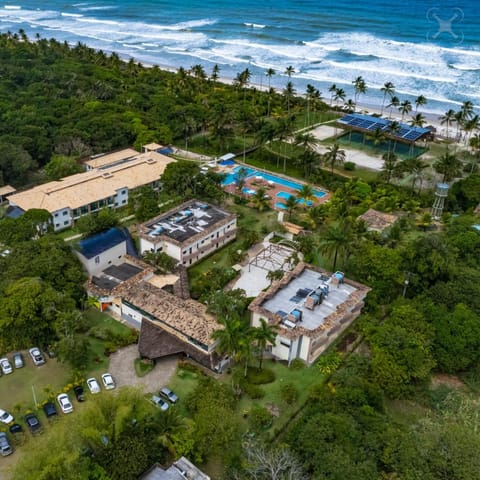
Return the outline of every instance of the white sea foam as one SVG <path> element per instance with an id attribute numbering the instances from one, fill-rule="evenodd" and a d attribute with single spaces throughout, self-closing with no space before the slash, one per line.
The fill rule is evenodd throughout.
<path id="1" fill-rule="evenodd" d="M 6 10 L 21 10 L 22 7 L 21 6 L 13 5 L 5 5 L 4 8 Z"/>
<path id="2" fill-rule="evenodd" d="M 80 18 L 84 16 L 82 14 L 68 13 L 63 12 L 62 11 L 61 16 L 66 17 Z"/>
<path id="3" fill-rule="evenodd" d="M 266 25 L 262 24 L 251 23 L 245 22 L 244 25 L 251 28 L 262 29 L 266 27 Z"/>

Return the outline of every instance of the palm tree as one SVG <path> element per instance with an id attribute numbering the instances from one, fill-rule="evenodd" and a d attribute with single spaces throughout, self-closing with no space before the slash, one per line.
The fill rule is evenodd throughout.
<path id="1" fill-rule="evenodd" d="M 294 144 L 303 148 L 303 149 L 314 150 L 317 145 L 318 145 L 320 141 L 317 137 L 311 133 L 298 133 L 295 137 Z"/>
<path id="2" fill-rule="evenodd" d="M 288 77 L 290 79 L 295 72 L 295 71 L 294 67 L 290 65 L 286 68 L 285 73 Z"/>
<path id="3" fill-rule="evenodd" d="M 268 100 L 267 113 L 267 117 L 271 116 L 270 115 L 270 111 L 271 95 L 272 94 L 271 87 L 271 79 L 276 72 L 273 68 L 268 68 L 265 74 L 268 78 Z"/>
<path id="4" fill-rule="evenodd" d="M 251 200 L 251 202 L 260 213 L 268 208 L 269 208 L 269 204 L 270 204 L 268 195 L 266 193 L 266 189 L 263 187 L 259 187 L 256 191 Z"/>
<path id="5" fill-rule="evenodd" d="M 356 105 L 352 99 L 348 99 L 345 103 L 344 107 L 346 107 L 348 113 L 354 112 L 356 107 Z"/>
<path id="6" fill-rule="evenodd" d="M 415 100 L 415 104 L 416 108 L 415 109 L 415 113 L 417 113 L 418 109 L 418 107 L 426 105 L 428 102 L 427 98 L 423 95 L 419 95 Z"/>
<path id="7" fill-rule="evenodd" d="M 390 102 L 387 106 L 387 108 L 390 108 L 390 111 L 389 118 L 392 118 L 393 108 L 398 108 L 400 101 L 398 97 L 397 96 L 393 96 L 390 98 Z"/>
<path id="8" fill-rule="evenodd" d="M 390 142 L 392 136 L 394 139 L 394 144 L 393 151 L 395 151 L 397 143 L 397 134 L 401 129 L 400 123 L 394 120 L 395 121 L 391 121 L 388 125 L 387 130 L 389 138 L 389 146 L 388 151 L 390 151 Z"/>
<path id="9" fill-rule="evenodd" d="M 382 168 L 382 175 L 387 183 L 389 184 L 395 172 L 398 167 L 397 166 L 398 158 L 396 154 L 392 152 L 387 152 L 381 157 L 384 161 Z"/>
<path id="10" fill-rule="evenodd" d="M 298 204 L 298 199 L 295 195 L 291 195 L 286 199 L 285 204 L 285 206 L 288 213 L 288 217 L 290 221 L 291 217 L 291 216 L 294 210 L 297 208 Z"/>
<path id="11" fill-rule="evenodd" d="M 287 114 L 289 117 L 290 113 L 290 104 L 291 100 L 295 94 L 295 89 L 292 82 L 288 81 L 284 90 L 283 89 L 283 94 L 287 102 Z"/>
<path id="12" fill-rule="evenodd" d="M 464 115 L 461 109 L 460 111 L 455 112 L 454 119 L 455 117 L 456 127 L 456 140 L 457 142 L 460 138 L 460 131 L 463 126 L 464 120 Z"/>
<path id="13" fill-rule="evenodd" d="M 474 112 L 474 106 L 472 102 L 470 101 L 463 101 L 462 105 L 460 110 L 462 114 L 462 120 L 464 120 L 464 121 L 469 119 L 473 116 Z"/>
<path id="14" fill-rule="evenodd" d="M 479 115 L 474 115 L 469 119 L 464 122 L 464 130 L 466 134 L 465 139 L 465 144 L 468 145 L 471 136 L 474 131 L 479 129 L 480 127 L 480 119 Z"/>
<path id="15" fill-rule="evenodd" d="M 179 414 L 177 410 L 173 408 L 169 408 L 168 410 L 159 412 L 155 417 L 155 424 L 159 431 L 158 438 L 160 444 L 168 450 L 172 456 L 176 457 L 175 440 L 176 436 L 183 430 L 187 428 L 188 425 L 186 420 L 183 416 Z"/>
<path id="16" fill-rule="evenodd" d="M 332 84 L 329 88 L 328 91 L 330 92 L 331 96 L 330 102 L 330 106 L 332 106 L 333 102 L 334 96 L 337 90 L 337 88 L 336 84 Z"/>
<path id="17" fill-rule="evenodd" d="M 212 69 L 211 77 L 210 77 L 214 85 L 218 79 L 219 78 L 220 68 L 218 64 L 215 64 Z"/>
<path id="18" fill-rule="evenodd" d="M 315 230 L 321 225 L 322 225 L 327 217 L 328 213 L 326 204 L 322 204 L 318 205 L 314 205 L 307 211 L 306 216 L 306 220 L 310 227 Z"/>
<path id="19" fill-rule="evenodd" d="M 301 201 L 303 200 L 303 207 L 306 208 L 308 204 L 309 201 L 313 201 L 315 198 L 314 192 L 312 187 L 309 185 L 304 184 L 300 189 L 297 194 L 298 199 Z"/>
<path id="20" fill-rule="evenodd" d="M 269 325 L 266 319 L 260 318 L 260 326 L 253 328 L 253 338 L 256 344 L 256 348 L 258 352 L 259 356 L 259 369 L 262 370 L 263 359 L 263 355 L 265 350 L 268 345 L 275 345 L 277 335 L 278 325 Z"/>
<path id="21" fill-rule="evenodd" d="M 448 148 L 444 155 L 443 155 L 435 162 L 433 166 L 436 172 L 442 174 L 442 183 L 448 182 L 461 175 L 463 165 L 461 161 L 457 158 L 455 154 L 449 154 Z"/>
<path id="22" fill-rule="evenodd" d="M 400 167 L 404 172 L 412 176 L 412 183 L 411 187 L 413 193 L 415 190 L 415 186 L 417 181 L 421 176 L 423 172 L 428 166 L 428 165 L 422 162 L 419 158 L 411 157 L 401 162 Z"/>
<path id="23" fill-rule="evenodd" d="M 383 113 L 386 97 L 388 94 L 391 98 L 393 96 L 395 89 L 395 85 L 391 82 L 386 82 L 383 87 L 380 88 L 380 90 L 383 94 L 383 97 L 381 111 L 381 115 L 383 115 Z"/>
<path id="24" fill-rule="evenodd" d="M 330 225 L 326 231 L 320 243 L 319 248 L 321 252 L 327 255 L 333 255 L 333 271 L 336 270 L 338 255 L 339 254 L 345 258 L 348 254 L 353 243 L 354 238 L 350 227 L 347 223 L 343 222 L 337 225 Z"/>
<path id="25" fill-rule="evenodd" d="M 221 354 L 225 354 L 235 359 L 237 358 L 241 339 L 245 332 L 245 324 L 238 317 L 230 318 L 230 319 L 219 317 L 217 321 L 225 328 L 216 330 L 211 334 L 212 339 L 217 341 L 217 351 Z"/>
<path id="26" fill-rule="evenodd" d="M 455 121 L 455 111 L 452 109 L 448 109 L 442 117 L 440 117 L 441 125 L 447 124 L 446 125 L 447 140 L 448 138 L 449 140 L 449 128 Z"/>
<path id="27" fill-rule="evenodd" d="M 344 101 L 346 97 L 346 95 L 345 91 L 341 88 L 337 88 L 334 95 L 334 99 L 336 102 L 337 107 L 338 107 L 339 100 Z"/>
<path id="28" fill-rule="evenodd" d="M 340 149 L 338 144 L 336 143 L 332 146 L 327 147 L 327 152 L 328 153 L 324 154 L 325 163 L 329 165 L 331 169 L 332 177 L 333 173 L 334 167 L 338 165 L 342 165 L 345 160 L 345 151 Z"/>
<path id="29" fill-rule="evenodd" d="M 353 82 L 355 94 L 354 97 L 354 103 L 356 106 L 358 97 L 362 94 L 365 94 L 367 90 L 367 86 L 365 81 L 362 76 L 358 76 Z"/>
<path id="30" fill-rule="evenodd" d="M 407 99 L 400 103 L 399 109 L 398 107 L 400 113 L 402 114 L 402 122 L 403 120 L 405 115 L 409 113 L 412 109 L 412 107 L 411 102 Z"/>
<path id="31" fill-rule="evenodd" d="M 206 78 L 206 74 L 204 68 L 201 64 L 197 64 L 193 66 L 190 69 L 194 77 L 201 81 L 205 80 Z"/>
<path id="32" fill-rule="evenodd" d="M 374 146 L 376 147 L 382 144 L 386 139 L 387 138 L 384 132 L 381 128 L 377 128 L 372 132 L 368 134 L 364 135 L 367 139 L 372 141 Z"/>
<path id="33" fill-rule="evenodd" d="M 424 115 L 420 113 L 416 113 L 412 118 L 409 123 L 412 127 L 420 127 L 422 128 L 425 124 L 426 123 L 426 119 Z"/>
<path id="34" fill-rule="evenodd" d="M 306 125 L 304 126 L 309 126 L 310 124 L 310 104 L 314 97 L 317 90 L 313 85 L 309 84 L 307 84 L 306 91 L 307 115 L 306 118 Z"/>

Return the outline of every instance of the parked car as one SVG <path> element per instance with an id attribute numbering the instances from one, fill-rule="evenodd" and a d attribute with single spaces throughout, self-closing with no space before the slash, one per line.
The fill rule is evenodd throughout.
<path id="1" fill-rule="evenodd" d="M 13 422 L 14 418 L 12 415 L 5 411 L 1 409 L 0 410 L 0 422 L 7 424 L 9 424 Z"/>
<path id="2" fill-rule="evenodd" d="M 13 371 L 12 365 L 11 364 L 8 359 L 8 358 L 5 357 L 0 359 L 0 367 L 2 371 L 3 374 L 8 375 L 6 374 L 11 374 Z"/>
<path id="3" fill-rule="evenodd" d="M 18 352 L 17 352 L 13 354 L 13 361 L 15 368 L 22 368 L 24 365 L 24 358 L 22 353 Z"/>
<path id="4" fill-rule="evenodd" d="M 102 381 L 105 388 L 105 389 L 109 390 L 110 389 L 114 389 L 116 385 L 112 376 L 110 373 L 106 373 L 102 375 Z"/>
<path id="5" fill-rule="evenodd" d="M 31 433 L 34 435 L 39 433 L 42 431 L 42 427 L 40 422 L 36 415 L 32 413 L 30 413 L 24 416 L 24 420 Z"/>
<path id="6" fill-rule="evenodd" d="M 57 401 L 63 413 L 67 414 L 73 412 L 73 406 L 68 396 L 65 392 L 57 396 Z"/>
<path id="7" fill-rule="evenodd" d="M 87 379 L 87 385 L 89 389 L 92 394 L 96 394 L 100 392 L 100 386 L 95 378 L 92 377 L 92 378 Z"/>
<path id="8" fill-rule="evenodd" d="M 54 403 L 52 402 L 48 402 L 44 404 L 42 408 L 47 418 L 50 419 L 57 416 L 57 410 Z"/>
<path id="9" fill-rule="evenodd" d="M 82 386 L 78 385 L 73 388 L 73 391 L 78 402 L 82 402 L 85 401 L 84 389 Z"/>
<path id="10" fill-rule="evenodd" d="M 7 436 L 5 432 L 0 432 L 0 452 L 2 456 L 6 456 L 11 454 L 12 452 L 13 454 L 13 450 L 8 440 Z"/>
<path id="11" fill-rule="evenodd" d="M 164 400 L 158 396 L 154 395 L 151 398 L 151 402 L 156 406 L 160 408 L 163 412 L 164 411 L 168 410 L 169 406 L 169 404 Z"/>
<path id="12" fill-rule="evenodd" d="M 44 364 L 45 364 L 45 358 L 37 347 L 32 347 L 34 348 L 29 349 L 29 353 L 35 366 L 40 366 Z"/>
<path id="13" fill-rule="evenodd" d="M 15 434 L 23 432 L 23 430 L 22 426 L 17 423 L 15 423 L 11 425 L 10 424 L 9 429 L 10 433 Z"/>
<path id="14" fill-rule="evenodd" d="M 166 387 L 163 387 L 160 391 L 160 395 L 162 396 L 174 404 L 175 403 L 178 401 L 178 396 L 172 391 Z"/>

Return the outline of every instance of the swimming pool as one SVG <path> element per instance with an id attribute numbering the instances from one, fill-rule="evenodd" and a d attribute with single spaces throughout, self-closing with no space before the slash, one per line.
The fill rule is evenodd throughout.
<path id="1" fill-rule="evenodd" d="M 279 191 L 281 192 L 277 192 L 276 196 L 287 200 L 292 196 L 294 196 L 294 195 L 287 192 Z M 298 199 L 297 203 L 302 204 L 306 203 L 305 202 L 304 199 Z M 311 206 L 313 203 L 311 200 L 307 200 L 306 204 L 307 206 Z"/>
<path id="2" fill-rule="evenodd" d="M 256 190 L 247 188 L 243 188 L 242 191 L 243 193 L 248 195 L 252 195 L 256 193 Z"/>
<path id="3" fill-rule="evenodd" d="M 285 179 L 272 174 L 266 172 L 262 172 L 249 167 L 243 167 L 247 172 L 246 178 L 254 176 L 262 177 L 265 181 L 270 182 L 290 188 L 296 190 L 300 190 L 303 185 L 297 182 Z M 222 186 L 228 186 L 234 184 L 238 181 L 238 172 L 242 167 L 238 165 L 233 168 L 232 172 L 226 175 L 222 182 Z M 318 198 L 324 197 L 328 193 L 323 191 L 314 189 L 313 194 Z M 289 198 L 287 197 L 281 197 L 284 198 Z"/>
<path id="4" fill-rule="evenodd" d="M 276 202 L 275 205 L 277 208 L 284 209 L 284 210 L 287 209 L 286 205 L 280 202 Z"/>

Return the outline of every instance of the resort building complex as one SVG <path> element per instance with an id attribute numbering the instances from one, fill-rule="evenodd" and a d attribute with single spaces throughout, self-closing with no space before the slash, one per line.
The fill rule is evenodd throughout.
<path id="1" fill-rule="evenodd" d="M 313 363 L 318 357 L 360 313 L 365 297 L 370 289 L 363 285 L 345 278 L 342 272 L 329 273 L 318 268 L 304 263 L 300 263 L 290 272 L 286 273 L 282 279 L 272 284 L 268 290 L 261 293 L 249 306 L 252 326 L 258 327 L 261 319 L 265 319 L 269 324 L 278 326 L 276 342 L 271 351 L 273 357 L 290 362 L 298 358 L 309 364 Z"/>
<path id="2" fill-rule="evenodd" d="M 236 238 L 236 215 L 225 211 L 208 203 L 191 200 L 139 226 L 138 233 L 140 240 L 140 252 L 163 252 L 175 259 L 182 265 L 189 266 Z"/>
<path id="3" fill-rule="evenodd" d="M 13 194 L 8 197 L 9 204 L 25 211 L 32 209 L 46 209 L 52 216 L 52 222 L 55 232 L 72 226 L 79 217 L 107 208 L 115 209 L 127 205 L 130 192 L 144 186 L 151 186 L 156 189 L 160 188 L 160 178 L 168 164 L 176 161 L 153 150 L 139 153 L 132 149 L 128 149 L 99 157 L 86 161 L 88 171 L 43 184 L 25 191 Z"/>

